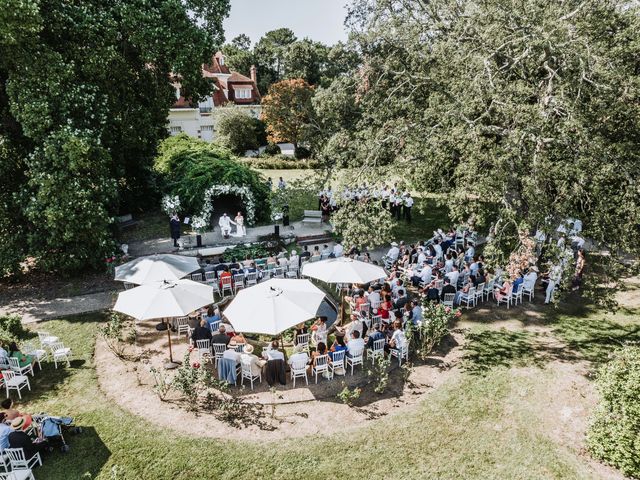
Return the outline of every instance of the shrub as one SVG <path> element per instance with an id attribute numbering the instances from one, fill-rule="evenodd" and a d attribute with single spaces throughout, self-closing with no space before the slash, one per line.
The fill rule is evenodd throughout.
<path id="1" fill-rule="evenodd" d="M 345 404 L 349 406 L 353 406 L 353 402 L 359 398 L 362 392 L 360 388 L 356 387 L 351 389 L 347 386 L 345 386 L 342 391 L 337 394 L 337 398 Z"/>
<path id="2" fill-rule="evenodd" d="M 316 169 L 320 167 L 319 162 L 312 160 L 304 160 L 302 161 L 296 160 L 286 155 L 275 155 L 277 156 L 261 157 L 257 157 L 241 159 L 240 162 L 251 167 L 259 169 Z"/>
<path id="3" fill-rule="evenodd" d="M 259 244 L 257 245 L 252 245 L 248 246 L 244 245 L 237 245 L 231 249 L 227 249 L 222 256 L 227 260 L 231 260 L 233 259 L 242 260 L 248 256 L 252 259 L 267 257 L 269 253 L 268 249 L 264 246 Z"/>
<path id="4" fill-rule="evenodd" d="M 388 385 L 389 377 L 388 368 L 390 367 L 391 361 L 390 357 L 386 358 L 383 356 L 375 356 L 370 368 L 367 372 L 368 376 L 373 378 L 374 383 L 374 391 L 380 394 L 384 393 Z"/>
<path id="5" fill-rule="evenodd" d="M 277 144 L 273 143 L 268 143 L 264 150 L 264 153 L 268 155 L 277 155 L 281 154 L 281 150 L 279 146 Z"/>
<path id="6" fill-rule="evenodd" d="M 307 148 L 300 146 L 299 146 L 295 149 L 294 154 L 295 158 L 299 160 L 309 158 L 311 155 L 311 151 Z"/>
<path id="7" fill-rule="evenodd" d="M 424 360 L 449 332 L 449 325 L 451 321 L 461 315 L 460 309 L 453 309 L 440 304 L 435 304 L 425 300 L 423 303 L 423 321 L 421 325 L 412 327 L 411 334 L 411 340 L 416 346 L 416 350 L 419 356 Z"/>
<path id="8" fill-rule="evenodd" d="M 0 331 L 6 332 L 14 341 L 16 340 L 23 339 L 29 336 L 30 332 L 23 327 L 20 315 L 10 315 L 0 316 Z"/>
<path id="9" fill-rule="evenodd" d="M 640 477 L 640 346 L 626 346 L 615 352 L 612 361 L 602 367 L 598 373 L 596 383 L 601 399 L 593 415 L 587 435 L 587 445 L 593 456 L 620 469 L 625 475 L 636 478 Z"/>
<path id="10" fill-rule="evenodd" d="M 216 127 L 217 133 L 216 142 L 229 149 L 234 153 L 238 155 L 243 155 L 248 150 L 256 150 L 260 145 L 257 134 L 254 119 L 239 109 L 231 109 L 222 113 Z"/>
<path id="11" fill-rule="evenodd" d="M 182 365 L 176 371 L 176 373 L 171 382 L 171 386 L 180 393 L 187 399 L 187 409 L 194 411 L 198 410 L 200 394 L 205 392 L 211 384 L 211 377 L 207 369 L 202 366 L 199 361 L 191 361 L 190 354 L 191 346 L 184 356 Z"/>

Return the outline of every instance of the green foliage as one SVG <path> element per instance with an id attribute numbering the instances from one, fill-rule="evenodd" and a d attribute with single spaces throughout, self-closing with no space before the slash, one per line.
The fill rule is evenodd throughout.
<path id="1" fill-rule="evenodd" d="M 264 150 L 264 153 L 268 155 L 277 155 L 281 154 L 281 150 L 279 146 L 277 144 L 273 143 L 269 142 L 271 143 L 268 143 Z"/>
<path id="2" fill-rule="evenodd" d="M 267 157 L 263 156 L 241 159 L 240 162 L 246 165 L 249 165 L 254 168 L 259 169 L 286 170 L 295 169 L 317 169 L 321 165 L 316 161 L 312 160 L 302 161 L 296 160 L 284 155 L 275 156 Z"/>
<path id="3" fill-rule="evenodd" d="M 126 345 L 130 345 L 134 343 L 136 336 L 134 324 L 123 315 L 116 312 L 110 312 L 108 321 L 103 326 L 99 327 L 99 333 L 105 340 L 110 350 L 120 358 L 124 359 L 129 357 L 125 354 Z"/>
<path id="4" fill-rule="evenodd" d="M 252 259 L 255 259 L 267 257 L 269 254 L 269 250 L 264 246 L 260 244 L 253 244 L 248 246 L 243 244 L 237 245 L 232 248 L 225 250 L 224 254 L 224 258 L 229 261 L 235 258 L 239 261 L 241 261 L 248 257 Z"/>
<path id="5" fill-rule="evenodd" d="M 349 406 L 353 406 L 353 402 L 357 400 L 360 396 L 362 392 L 361 388 L 355 387 L 352 389 L 345 385 L 343 389 L 336 396 L 340 401 Z"/>
<path id="6" fill-rule="evenodd" d="M 311 155 L 311 151 L 307 148 L 305 147 L 299 146 L 295 148 L 294 155 L 296 159 L 300 160 L 309 158 Z"/>
<path id="7" fill-rule="evenodd" d="M 638 5 L 621 0 L 551 2 L 490 0 L 485 2 L 438 0 L 427 2 L 412 0 L 400 2 L 355 1 L 349 18 L 354 28 L 352 39 L 364 55 L 363 66 L 347 80 L 337 79 L 331 86 L 336 92 L 318 100 L 316 108 L 317 127 L 326 150 L 318 155 L 370 169 L 383 167 L 404 176 L 418 192 L 445 192 L 456 224 L 472 220 L 479 229 L 500 222 L 513 222 L 517 230 L 524 221 L 552 233 L 561 218 L 574 217 L 584 221 L 584 235 L 612 251 L 639 252 L 640 229 L 627 228 L 629 218 L 640 217 L 640 191 L 634 181 L 640 174 L 638 141 L 640 134 L 640 84 L 637 80 L 636 52 L 640 36 Z M 325 122 L 321 113 L 333 110 L 341 114 L 338 119 Z M 499 245 L 505 259 L 510 256 L 509 241 Z"/>
<path id="8" fill-rule="evenodd" d="M 36 257 L 40 268 L 65 271 L 100 267 L 105 254 L 111 249 L 112 217 L 119 213 L 137 212 L 157 202 L 158 198 L 152 163 L 158 141 L 167 135 L 166 121 L 169 108 L 175 100 L 172 75 L 179 75 L 184 94 L 196 98 L 210 91 L 210 83 L 201 75 L 201 65 L 212 53 L 214 44 L 221 41 L 223 19 L 229 9 L 229 0 L 171 0 L 163 1 L 125 0 L 116 2 L 49 0 L 3 1 L 0 17 L 0 205 L 0 273 L 16 272 L 19 260 L 29 256 Z M 14 153 L 9 158 L 4 150 L 7 144 Z"/>
<path id="9" fill-rule="evenodd" d="M 626 346 L 616 351 L 611 361 L 603 366 L 598 373 L 596 384 L 602 398 L 593 416 L 587 435 L 587 445 L 592 454 L 597 458 L 620 469 L 625 475 L 640 479 L 640 346 Z"/>
<path id="10" fill-rule="evenodd" d="M 346 201 L 339 204 L 339 210 L 332 214 L 331 221 L 337 234 L 343 238 L 343 244 L 347 250 L 354 246 L 366 249 L 371 249 L 389 242 L 394 238 L 393 229 L 396 222 L 391 217 L 388 210 L 382 208 L 381 202 L 375 201 Z"/>
<path id="11" fill-rule="evenodd" d="M 7 346 L 12 342 L 17 342 L 30 336 L 32 333 L 24 329 L 19 315 L 5 315 L 0 317 L 0 345 Z"/>
<path id="12" fill-rule="evenodd" d="M 388 386 L 389 378 L 389 373 L 388 371 L 391 364 L 391 357 L 386 357 L 382 355 L 375 356 L 367 372 L 367 376 L 371 377 L 374 382 L 374 391 L 379 394 L 383 394 Z"/>
<path id="13" fill-rule="evenodd" d="M 431 352 L 442 340 L 445 336 L 449 334 L 449 327 L 454 319 L 461 316 L 461 310 L 430 302 L 425 299 L 422 305 L 424 319 L 420 325 L 413 327 L 412 338 L 416 345 L 416 350 L 421 359 L 426 359 Z"/>
<path id="14" fill-rule="evenodd" d="M 266 220 L 269 214 L 268 189 L 265 183 L 258 173 L 238 162 L 229 150 L 220 146 L 189 137 L 185 133 L 164 140 L 159 148 L 159 154 L 155 162 L 155 168 L 162 176 L 167 193 L 180 196 L 182 208 L 185 213 L 197 214 L 203 206 L 205 191 L 213 185 L 227 185 L 248 186 L 254 195 L 256 206 L 256 220 Z"/>
<path id="15" fill-rule="evenodd" d="M 225 147 L 231 150 L 234 154 L 242 156 L 248 150 L 257 150 L 260 145 L 258 138 L 259 132 L 255 129 L 261 124 L 260 120 L 254 119 L 240 109 L 232 109 L 223 113 L 217 124 L 217 135 L 216 142 Z M 264 125 L 262 129 L 264 132 Z"/>
<path id="16" fill-rule="evenodd" d="M 187 409 L 193 411 L 197 411 L 199 407 L 200 397 L 208 388 L 211 383 L 211 376 L 207 369 L 197 361 L 191 361 L 190 354 L 190 349 L 185 354 L 181 365 L 176 370 L 176 372 L 171 382 L 171 386 L 186 399 Z"/>

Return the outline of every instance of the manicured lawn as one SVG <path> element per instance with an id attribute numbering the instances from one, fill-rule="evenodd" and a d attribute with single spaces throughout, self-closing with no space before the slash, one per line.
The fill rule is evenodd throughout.
<path id="1" fill-rule="evenodd" d="M 327 429 L 338 433 L 325 437 L 260 444 L 227 440 L 190 438 L 154 426 L 112 404 L 99 390 L 93 363 L 93 351 L 98 322 L 103 320 L 103 315 L 95 314 L 47 322 L 46 327 L 72 347 L 77 358 L 71 369 L 63 368 L 56 371 L 49 365 L 36 377 L 34 389 L 19 408 L 25 411 L 73 415 L 86 432 L 69 438 L 73 449 L 65 455 L 56 452 L 45 459 L 45 466 L 36 471 L 36 478 L 49 480 L 91 478 L 114 479 L 184 479 L 237 478 L 248 475 L 252 478 L 414 478 L 418 479 L 501 478 L 537 479 L 544 478 L 603 478 L 591 470 L 577 451 L 559 443 L 549 433 L 541 420 L 545 407 L 537 403 L 559 379 L 557 372 L 534 359 L 535 336 L 498 330 L 489 334 L 485 324 L 472 326 L 464 370 L 427 395 L 417 407 L 387 416 L 364 425 L 361 430 L 340 435 L 340 426 L 326 418 Z M 597 322 L 602 312 L 583 317 L 552 311 L 547 320 L 562 336 L 574 327 L 573 322 Z M 587 328 L 581 332 L 575 347 L 588 358 L 589 343 L 602 335 L 598 329 Z M 611 317 L 611 322 L 629 334 L 626 318 Z M 629 338 L 639 339 L 637 320 Z M 525 366 L 530 374 L 522 375 L 514 367 Z M 593 350 L 594 358 L 600 359 L 604 352 Z"/>

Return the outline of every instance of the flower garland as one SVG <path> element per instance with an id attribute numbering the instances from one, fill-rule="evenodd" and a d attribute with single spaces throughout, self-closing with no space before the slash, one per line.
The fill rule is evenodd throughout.
<path id="1" fill-rule="evenodd" d="M 199 231 L 203 231 L 208 226 L 213 210 L 213 197 L 221 195 L 234 194 L 239 196 L 245 201 L 246 217 L 246 225 L 252 225 L 255 219 L 255 201 L 252 193 L 249 187 L 244 186 L 222 185 L 213 185 L 206 190 L 204 196 L 204 204 L 202 209 L 198 215 L 194 215 L 191 221 L 193 228 Z"/>
<path id="2" fill-rule="evenodd" d="M 172 195 L 165 195 L 162 199 L 162 210 L 170 216 L 180 211 L 181 209 L 181 205 L 179 197 L 176 195 L 170 196 Z"/>

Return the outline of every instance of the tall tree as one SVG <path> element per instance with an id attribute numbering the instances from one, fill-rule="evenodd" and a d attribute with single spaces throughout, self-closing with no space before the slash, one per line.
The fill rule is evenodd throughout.
<path id="1" fill-rule="evenodd" d="M 314 94 L 314 89 L 302 79 L 293 79 L 282 81 L 272 85 L 267 96 L 262 99 L 262 119 L 266 124 L 270 142 L 291 142 L 296 149 L 299 144 L 307 139 L 313 110 L 311 101 Z"/>
<path id="2" fill-rule="evenodd" d="M 258 85 L 261 92 L 267 92 L 270 85 L 282 79 L 285 71 L 285 63 L 287 51 L 290 44 L 294 43 L 297 39 L 293 31 L 287 28 L 280 28 L 266 33 L 257 43 L 254 49 L 254 56 L 256 60 L 259 73 Z"/>
<path id="3" fill-rule="evenodd" d="M 229 8 L 228 0 L 128 0 L 117 2 L 102 0 L 50 0 L 46 2 L 8 0 L 0 16 L 0 142 L 8 147 L 3 152 L 18 152 L 11 159 L 0 152 L 1 171 L 21 169 L 24 173 L 0 179 L 3 203 L 19 207 L 1 213 L 7 225 L 19 225 L 28 241 L 23 253 L 35 255 L 43 267 L 70 270 L 99 265 L 104 255 L 111 254 L 113 247 L 110 226 L 117 211 L 131 211 L 154 199 L 152 163 L 158 141 L 166 135 L 166 118 L 174 97 L 171 75 L 179 76 L 184 94 L 194 97 L 204 95 L 210 88 L 201 75 L 201 66 L 213 53 L 215 44 L 222 40 L 221 23 Z M 4 256 L 0 257 L 0 274 L 17 269 L 15 257 Z M 0 228 L 0 243 L 9 243 L 12 237 Z"/>
<path id="4" fill-rule="evenodd" d="M 251 47 L 251 40 L 247 35 L 241 34 L 233 39 L 229 44 L 225 44 L 221 49 L 225 56 L 225 61 L 229 68 L 246 76 L 250 75 L 251 66 L 255 64 L 255 59 Z"/>
<path id="5" fill-rule="evenodd" d="M 640 190 L 636 182 L 640 172 L 640 63 L 637 46 L 640 42 L 638 6 L 622 0 L 572 0 L 561 2 L 498 0 L 368 1 L 358 0 L 351 15 L 355 41 L 364 55 L 363 67 L 358 71 L 355 96 L 362 119 L 351 130 L 360 151 L 354 163 L 371 167 L 397 168 L 418 190 L 447 192 L 456 222 L 472 219 L 481 227 L 496 223 L 513 225 L 495 238 L 503 260 L 518 240 L 518 231 L 536 226 L 552 231 L 560 219 L 576 216 L 584 221 L 585 235 L 613 250 L 639 252 L 640 228 L 627 222 L 640 214 Z"/>

